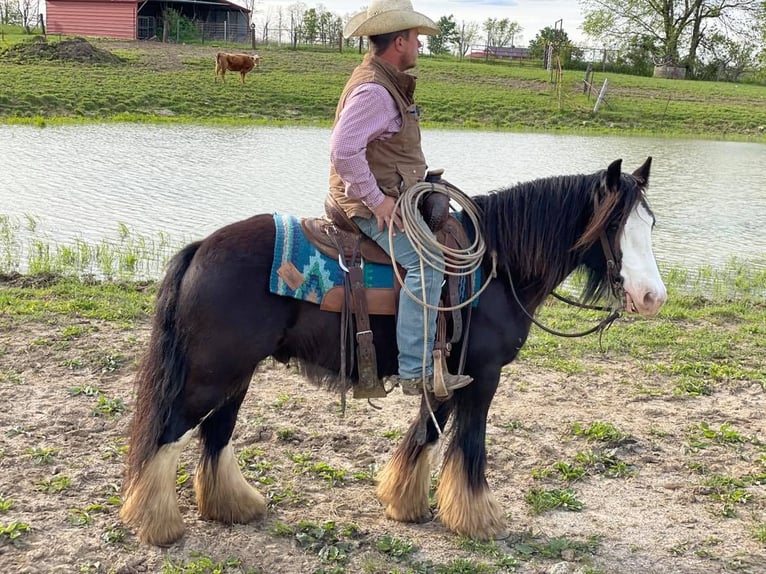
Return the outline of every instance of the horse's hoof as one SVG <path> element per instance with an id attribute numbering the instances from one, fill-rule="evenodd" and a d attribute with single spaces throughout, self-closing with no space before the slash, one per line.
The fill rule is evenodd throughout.
<path id="1" fill-rule="evenodd" d="M 431 522 L 435 519 L 435 515 L 433 511 L 429 510 L 427 514 L 415 518 L 412 522 L 418 524 L 423 524 Z"/>

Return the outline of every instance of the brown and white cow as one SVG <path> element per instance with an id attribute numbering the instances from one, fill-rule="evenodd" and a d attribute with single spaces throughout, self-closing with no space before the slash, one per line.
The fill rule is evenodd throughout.
<path id="1" fill-rule="evenodd" d="M 260 59 L 260 55 L 238 54 L 231 54 L 218 52 L 216 56 L 215 77 L 216 82 L 219 75 L 225 84 L 225 75 L 226 71 L 240 72 L 242 84 L 245 80 L 245 75 L 253 69 L 259 67 Z"/>

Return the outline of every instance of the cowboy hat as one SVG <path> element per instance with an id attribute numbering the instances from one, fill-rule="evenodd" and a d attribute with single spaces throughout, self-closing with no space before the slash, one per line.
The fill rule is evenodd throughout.
<path id="1" fill-rule="evenodd" d="M 414 11 L 410 0 L 372 0 L 367 10 L 361 12 L 353 16 L 346 25 L 343 32 L 345 38 L 356 36 L 370 36 L 417 28 L 417 33 L 425 35 L 435 35 L 440 33 L 440 29 L 431 19 L 424 15 Z"/>

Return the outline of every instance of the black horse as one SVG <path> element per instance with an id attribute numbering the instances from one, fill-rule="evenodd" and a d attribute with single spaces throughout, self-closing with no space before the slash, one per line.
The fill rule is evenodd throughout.
<path id="1" fill-rule="evenodd" d="M 228 523 L 250 521 L 266 514 L 266 500 L 242 477 L 230 441 L 238 413 L 258 363 L 268 357 L 299 362 L 315 382 L 337 381 L 341 358 L 339 342 L 340 317 L 312 303 L 275 295 L 268 288 L 275 242 L 275 225 L 271 215 L 258 215 L 217 230 L 207 238 L 190 244 L 173 257 L 159 290 L 149 348 L 137 376 L 137 396 L 131 433 L 121 517 L 137 529 L 140 540 L 157 545 L 169 544 L 183 536 L 184 525 L 175 494 L 175 474 L 181 450 L 196 427 L 203 447 L 194 482 L 199 513 L 204 517 Z M 515 358 L 530 332 L 532 314 L 557 285 L 578 267 L 586 271 L 585 300 L 611 294 L 623 300 L 627 311 L 655 315 L 667 296 L 650 246 L 654 217 L 644 196 L 652 158 L 631 174 L 621 172 L 621 159 L 595 174 L 551 177 L 473 197 L 489 253 L 497 254 L 497 272 L 473 312 L 464 369 L 475 381 L 433 409 L 441 429 L 453 416 L 451 440 L 447 448 L 436 494 L 438 518 L 450 530 L 468 536 L 489 539 L 505 530 L 504 514 L 486 483 L 485 431 L 488 411 L 499 382 L 502 367 Z M 440 436 L 422 400 L 420 412 L 379 477 L 377 493 L 388 517 L 408 523 L 429 519 L 430 453 Z M 383 377 L 397 373 L 397 354 L 394 317 L 374 315 L 370 317 L 376 345 L 378 374 Z M 459 344 L 449 358 L 453 373 L 461 350 Z M 484 278 L 492 271 L 488 254 L 483 267 Z"/>

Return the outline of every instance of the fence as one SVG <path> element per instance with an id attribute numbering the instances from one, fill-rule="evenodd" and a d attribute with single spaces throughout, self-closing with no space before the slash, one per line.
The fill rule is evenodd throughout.
<path id="1" fill-rule="evenodd" d="M 139 16 L 137 24 L 137 36 L 139 40 L 154 39 L 177 43 L 190 40 L 209 41 L 213 40 L 236 43 L 245 43 L 250 40 L 252 32 L 247 24 L 231 24 L 227 22 L 205 22 L 199 21 L 185 22 L 180 19 L 175 22 L 174 29 L 164 30 L 164 19 L 157 17 Z"/>

